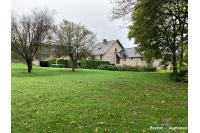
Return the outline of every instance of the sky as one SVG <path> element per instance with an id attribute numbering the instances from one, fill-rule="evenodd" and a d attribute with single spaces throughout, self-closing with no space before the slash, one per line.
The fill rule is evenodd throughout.
<path id="1" fill-rule="evenodd" d="M 134 39 L 129 40 L 127 37 L 128 33 L 128 29 L 124 28 L 120 28 L 125 23 L 121 20 L 118 20 L 110 21 L 109 16 L 113 5 L 109 3 L 112 1 L 110 0 L 11 0 L 11 10 L 13 10 L 18 13 L 23 13 L 25 14 L 30 11 L 31 8 L 38 7 L 42 8 L 46 7 L 51 10 L 56 10 L 57 12 L 55 19 L 56 24 L 59 24 L 63 19 L 75 22 L 76 23 L 80 23 L 85 26 L 90 30 L 95 33 L 96 33 L 98 42 L 102 42 L 104 38 L 105 39 L 110 40 L 114 40 L 118 39 L 122 44 L 125 48 L 134 47 Z"/>

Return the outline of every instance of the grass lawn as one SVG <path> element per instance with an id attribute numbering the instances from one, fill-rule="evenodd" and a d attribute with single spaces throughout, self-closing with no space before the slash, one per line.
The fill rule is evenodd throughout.
<path id="1" fill-rule="evenodd" d="M 56 133 L 69 132 L 80 133 L 99 132 L 136 133 L 146 132 L 149 133 L 162 132 L 158 130 L 150 129 L 150 126 L 155 127 L 163 127 L 163 119 L 168 119 L 171 127 L 188 127 L 188 83 L 179 83 L 168 80 L 168 72 L 136 72 L 114 71 L 83 69 L 75 69 L 79 72 L 68 72 L 72 69 L 64 68 L 45 68 L 34 66 L 32 73 L 27 73 L 27 66 L 22 64 L 11 64 L 11 129 L 13 133 L 42 133 L 51 132 Z M 179 132 L 186 133 L 188 130 L 179 130 L 173 132 Z M 173 130 L 166 128 L 170 133 Z"/>

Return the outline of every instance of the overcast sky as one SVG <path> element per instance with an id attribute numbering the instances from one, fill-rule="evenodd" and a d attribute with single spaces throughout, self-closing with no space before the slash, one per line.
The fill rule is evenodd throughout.
<path id="1" fill-rule="evenodd" d="M 29 12 L 31 8 L 35 7 L 39 7 L 42 8 L 46 7 L 51 10 L 55 10 L 59 13 L 55 16 L 56 24 L 58 24 L 64 19 L 75 22 L 75 23 L 79 23 L 79 22 L 84 25 L 90 30 L 97 34 L 97 36 L 98 42 L 102 42 L 103 39 L 112 40 L 119 39 L 119 40 L 125 48 L 134 47 L 134 40 L 129 41 L 127 37 L 128 31 L 129 30 L 124 28 L 122 29 L 118 27 L 123 26 L 124 21 L 120 20 L 110 21 L 108 18 L 110 12 L 113 5 L 109 3 L 112 0 L 11 0 L 11 9 L 16 11 L 18 13 L 25 13 Z"/>

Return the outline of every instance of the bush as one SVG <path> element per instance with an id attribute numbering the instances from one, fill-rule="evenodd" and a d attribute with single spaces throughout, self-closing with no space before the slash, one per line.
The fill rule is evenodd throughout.
<path id="1" fill-rule="evenodd" d="M 169 80 L 170 80 L 174 81 L 179 82 L 183 80 L 183 77 L 180 76 L 180 73 L 174 73 L 172 72 L 169 76 Z"/>
<path id="2" fill-rule="evenodd" d="M 141 71 L 141 67 L 137 66 L 133 66 L 133 71 Z"/>
<path id="3" fill-rule="evenodd" d="M 134 71 L 134 66 L 126 66 L 126 71 Z"/>
<path id="4" fill-rule="evenodd" d="M 157 70 L 156 67 L 150 66 L 145 66 L 141 68 L 143 70 L 141 71 L 151 72 L 155 72 Z"/>
<path id="5" fill-rule="evenodd" d="M 68 68 L 72 68 L 72 61 L 70 60 L 68 60 Z M 75 68 L 77 68 L 77 60 L 75 63 Z"/>
<path id="6" fill-rule="evenodd" d="M 104 61 L 90 60 L 81 60 L 81 61 L 80 65 L 81 63 L 81 68 L 90 69 L 97 69 L 97 67 L 103 64 L 108 65 L 110 65 L 110 62 L 108 61 Z"/>
<path id="7" fill-rule="evenodd" d="M 188 82 L 188 69 L 187 68 L 185 69 L 181 69 L 178 73 L 174 73 L 172 72 L 169 76 L 169 80 L 175 81 L 178 82 Z"/>
<path id="8" fill-rule="evenodd" d="M 140 71 L 153 72 L 157 70 L 156 67 L 152 67 L 150 66 L 146 67 L 134 66 L 119 66 L 105 65 L 101 65 L 97 68 L 101 70 L 105 70 L 120 71 Z"/>
<path id="9" fill-rule="evenodd" d="M 48 63 L 48 67 L 52 67 L 51 64 L 55 64 L 54 60 L 55 61 L 57 60 L 55 59 L 51 59 L 53 60 L 49 60 Z"/>
<path id="10" fill-rule="evenodd" d="M 126 71 L 126 66 L 117 66 L 118 71 Z"/>

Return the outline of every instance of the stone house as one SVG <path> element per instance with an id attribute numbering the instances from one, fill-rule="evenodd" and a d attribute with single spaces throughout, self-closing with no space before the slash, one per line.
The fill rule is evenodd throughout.
<path id="1" fill-rule="evenodd" d="M 115 58 L 117 58 L 116 53 L 117 52 L 121 51 L 123 48 L 124 50 L 124 48 L 120 42 L 121 41 L 117 40 L 108 41 L 105 39 L 104 38 L 103 42 L 99 42 L 93 49 L 92 52 L 93 56 L 91 57 L 93 61 L 94 60 L 99 60 L 108 61 L 111 63 L 109 64 L 116 65 L 118 60 Z"/>
<path id="2" fill-rule="evenodd" d="M 141 55 L 136 53 L 134 48 L 124 48 L 122 44 L 121 44 L 119 40 L 114 40 L 108 41 L 105 39 L 104 38 L 103 42 L 98 43 L 93 50 L 92 53 L 94 56 L 91 58 L 94 60 L 99 60 L 110 61 L 110 64 L 120 66 L 145 66 L 147 65 L 146 61 L 144 61 L 142 56 Z M 154 60 L 153 65 L 155 67 L 158 69 L 161 69 L 160 60 Z M 168 66 L 168 70 L 170 67 L 171 66 Z"/>

